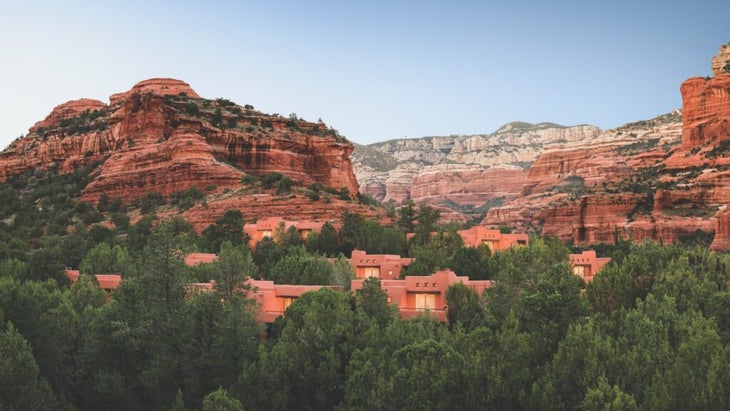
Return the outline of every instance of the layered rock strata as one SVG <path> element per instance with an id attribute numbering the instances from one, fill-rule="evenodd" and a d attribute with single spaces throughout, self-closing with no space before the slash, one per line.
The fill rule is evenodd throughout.
<path id="1" fill-rule="evenodd" d="M 112 95 L 109 105 L 93 100 L 83 99 L 65 103 L 55 108 L 46 119 L 35 124 L 28 135 L 14 142 L 0 154 L 0 180 L 36 168 L 58 167 L 63 172 L 71 171 L 84 164 L 101 164 L 83 194 L 84 200 L 94 202 L 103 192 L 129 202 L 149 191 L 156 191 L 165 195 L 194 186 L 200 188 L 216 186 L 218 190 L 237 188 L 243 175 L 251 174 L 281 173 L 301 185 L 319 184 L 339 189 L 344 187 L 354 194 L 358 188 L 349 157 L 353 149 L 352 145 L 324 124 L 260 113 L 250 106 L 240 107 L 225 99 L 203 100 L 187 83 L 172 79 L 150 79 L 137 84 L 129 91 Z"/>

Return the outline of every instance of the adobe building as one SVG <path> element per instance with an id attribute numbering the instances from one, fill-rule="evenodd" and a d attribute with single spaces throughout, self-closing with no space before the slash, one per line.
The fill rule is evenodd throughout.
<path id="1" fill-rule="evenodd" d="M 269 324 L 274 323 L 277 317 L 282 316 L 291 303 L 306 292 L 313 291 L 317 291 L 322 288 L 341 289 L 339 286 L 319 285 L 300 285 L 274 284 L 273 281 L 251 279 L 249 282 L 251 289 L 247 294 L 248 298 L 254 299 L 259 307 L 256 319 L 259 322 Z"/>
<path id="2" fill-rule="evenodd" d="M 490 280 L 471 281 L 465 276 L 457 276 L 453 271 L 445 269 L 428 276 L 407 276 L 402 280 L 381 280 L 381 287 L 388 294 L 388 303 L 397 305 L 402 318 L 410 319 L 424 313 L 428 313 L 434 316 L 440 321 L 445 321 L 447 312 L 446 301 L 446 293 L 450 285 L 461 283 L 473 289 L 480 295 L 493 284 Z M 357 279 L 352 281 L 351 286 L 352 290 L 362 289 L 364 279 Z"/>
<path id="3" fill-rule="evenodd" d="M 249 235 L 250 239 L 249 244 L 251 248 L 255 248 L 256 243 L 266 237 L 272 238 L 276 229 L 283 225 L 283 229 L 286 230 L 293 226 L 298 230 L 303 239 L 306 239 L 309 234 L 313 232 L 320 232 L 325 223 L 310 220 L 294 221 L 286 221 L 280 217 L 268 217 L 270 218 L 261 219 L 254 223 L 245 224 L 243 229 L 244 233 Z"/>
<path id="4" fill-rule="evenodd" d="M 572 268 L 574 274 L 584 279 L 585 282 L 590 282 L 598 271 L 611 261 L 610 257 L 597 258 L 595 250 L 588 250 L 583 252 L 580 254 L 570 254 L 569 258 Z"/>
<path id="5" fill-rule="evenodd" d="M 260 323 L 270 324 L 274 323 L 277 317 L 283 316 L 285 311 L 291 304 L 295 300 L 306 292 L 313 291 L 317 291 L 323 288 L 330 288 L 336 290 L 342 289 L 338 286 L 322 285 L 300 285 L 274 284 L 274 281 L 248 279 L 247 285 L 251 288 L 244 292 L 248 298 L 255 300 L 257 304 L 256 321 Z M 188 284 L 187 289 L 188 293 L 194 293 L 209 292 L 214 290 L 215 282 L 212 281 L 207 283 L 194 283 Z"/>
<path id="6" fill-rule="evenodd" d="M 113 274 L 96 274 L 95 277 L 100 288 L 105 291 L 107 300 L 108 302 L 110 299 L 112 291 L 118 288 L 121 282 L 121 275 Z M 80 274 L 79 270 L 73 270 L 67 267 L 65 271 L 67 276 L 71 281 L 72 283 L 77 281 Z"/>
<path id="7" fill-rule="evenodd" d="M 376 277 L 382 280 L 399 279 L 402 269 L 410 264 L 413 260 L 413 258 L 402 257 L 398 255 L 382 254 L 368 254 L 364 251 L 356 249 L 352 251 L 352 255 L 349 261 L 355 270 L 356 278 Z"/>
<path id="8" fill-rule="evenodd" d="M 459 230 L 458 233 L 462 238 L 465 246 L 476 247 L 484 243 L 492 252 L 505 250 L 514 246 L 527 246 L 529 243 L 529 236 L 526 234 L 511 234 L 501 233 L 500 230 L 487 228 L 482 226 L 474 226 L 469 229 L 463 230 Z"/>

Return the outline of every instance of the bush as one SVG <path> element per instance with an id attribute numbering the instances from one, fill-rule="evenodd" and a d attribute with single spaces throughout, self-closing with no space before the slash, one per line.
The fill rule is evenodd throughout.
<path id="1" fill-rule="evenodd" d="M 178 210 L 183 211 L 193 207 L 197 201 L 201 200 L 205 198 L 205 194 L 201 190 L 195 186 L 191 186 L 186 190 L 176 191 L 170 195 L 170 203 L 177 206 Z"/>
<path id="2" fill-rule="evenodd" d="M 250 174 L 246 174 L 248 175 L 244 175 L 241 179 L 240 182 L 245 185 L 251 185 L 255 184 L 257 180 L 255 176 Z"/>
<path id="3" fill-rule="evenodd" d="M 263 188 L 268 189 L 274 188 L 276 186 L 277 182 L 281 180 L 284 176 L 280 173 L 272 172 L 261 176 L 260 180 Z"/>
<path id="4" fill-rule="evenodd" d="M 317 201 L 320 199 L 320 195 L 318 192 L 312 191 L 307 191 L 306 196 L 312 201 Z"/>
<path id="5" fill-rule="evenodd" d="M 158 192 L 153 191 L 149 191 L 134 201 L 135 206 L 137 206 L 142 214 L 148 214 L 154 211 L 158 206 L 165 205 L 166 203 L 163 196 Z"/>
<path id="6" fill-rule="evenodd" d="M 277 195 L 284 195 L 290 192 L 293 184 L 292 180 L 288 177 L 284 177 L 277 181 L 276 186 L 276 191 Z"/>

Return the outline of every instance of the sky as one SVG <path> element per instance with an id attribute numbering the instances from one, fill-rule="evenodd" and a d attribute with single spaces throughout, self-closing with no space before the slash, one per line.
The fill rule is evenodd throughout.
<path id="1" fill-rule="evenodd" d="M 604 129 L 654 117 L 681 107 L 680 84 L 689 77 L 711 75 L 711 59 L 722 45 L 730 42 L 730 0 L 640 1 L 488 1 L 287 1 L 269 0 L 247 1 L 7 1 L 0 2 L 0 150 L 22 134 L 60 103 L 80 98 L 94 98 L 108 103 L 109 95 L 130 89 L 136 82 L 153 77 L 172 77 L 189 83 L 203 98 L 224 98 L 268 113 L 293 114 L 310 121 L 321 119 L 352 141 L 363 145 L 395 138 L 490 133 L 510 121 L 552 122 L 564 125 L 592 124 Z"/>

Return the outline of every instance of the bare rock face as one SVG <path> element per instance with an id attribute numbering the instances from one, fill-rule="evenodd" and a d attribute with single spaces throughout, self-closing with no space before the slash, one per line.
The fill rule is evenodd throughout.
<path id="1" fill-rule="evenodd" d="M 238 188 L 244 174 L 261 175 L 274 172 L 281 173 L 300 185 L 319 184 L 337 189 L 346 188 L 354 195 L 358 188 L 349 157 L 353 149 L 352 145 L 326 125 L 261 113 L 249 106 L 241 107 L 225 99 L 208 100 L 201 98 L 187 83 L 172 79 L 151 79 L 136 84 L 131 90 L 111 96 L 109 106 L 99 101 L 85 99 L 68 102 L 56 107 L 47 118 L 33 126 L 27 136 L 12 143 L 0 156 L 0 180 L 36 168 L 58 167 L 62 171 L 69 172 L 84 164 L 98 165 L 94 177 L 83 192 L 83 200 L 93 202 L 103 193 L 129 202 L 149 191 L 156 191 L 165 195 L 195 186 L 201 189 L 215 187 L 219 191 Z"/>
<path id="2" fill-rule="evenodd" d="M 717 251 L 726 251 L 730 250 L 730 212 L 725 208 L 716 214 L 716 230 L 714 239 L 710 249 Z"/>
<path id="3" fill-rule="evenodd" d="M 385 191 L 386 193 L 383 201 L 387 202 L 392 200 L 397 204 L 402 204 L 411 197 L 410 193 L 413 179 L 418 175 L 421 167 L 417 164 L 408 162 L 400 165 L 394 169 L 387 172 L 387 176 L 385 182 Z"/>
<path id="4" fill-rule="evenodd" d="M 679 145 L 682 127 L 681 113 L 677 111 L 650 120 L 627 124 L 615 129 L 607 130 L 594 138 L 572 143 L 550 145 L 529 170 L 520 197 L 499 207 L 490 209 L 482 224 L 493 227 L 504 225 L 512 227 L 519 231 L 541 230 L 545 234 L 557 236 L 566 241 L 570 240 L 579 244 L 612 241 L 616 238 L 653 238 L 657 230 L 654 222 L 648 226 L 643 222 L 657 218 L 649 215 L 653 210 L 653 193 L 656 187 L 660 165 L 667 151 Z M 640 170 L 650 170 L 644 178 Z"/>
<path id="5" fill-rule="evenodd" d="M 722 74 L 730 73 L 730 42 L 726 45 L 721 46 L 717 55 L 713 57 L 712 62 L 712 70 L 714 76 L 718 76 Z"/>
<path id="6" fill-rule="evenodd" d="M 172 95 L 184 95 L 191 98 L 200 98 L 200 96 L 191 88 L 189 84 L 179 80 L 167 78 L 154 78 L 139 82 L 132 87 L 129 91 L 113 94 L 110 98 L 110 104 L 114 105 L 127 100 L 134 94 L 152 94 L 161 96 Z"/>
<path id="7" fill-rule="evenodd" d="M 450 204 L 448 203 L 477 207 L 494 200 L 508 201 L 513 199 L 519 195 L 527 173 L 525 170 L 519 169 L 487 168 L 456 164 L 445 164 L 441 165 L 424 167 L 412 181 L 410 195 L 414 202 L 434 204 L 441 203 Z"/>
<path id="8" fill-rule="evenodd" d="M 682 84 L 681 89 L 683 101 L 683 111 L 684 125 L 682 135 L 682 143 L 681 150 L 673 155 L 674 158 L 668 161 L 668 166 L 681 168 L 688 162 L 694 162 L 703 161 L 700 156 L 692 157 L 704 150 L 707 151 L 711 150 L 712 146 L 727 138 L 730 127 L 728 123 L 730 119 L 730 74 L 721 74 L 716 77 L 708 79 L 697 77 L 689 79 Z M 694 157 L 688 161 L 683 158 Z"/>
<path id="9" fill-rule="evenodd" d="M 396 205 L 402 204 L 409 199 L 453 210 L 455 214 L 463 212 L 463 208 L 483 208 L 493 204 L 497 198 L 500 203 L 514 198 L 521 192 L 528 167 L 551 145 L 569 144 L 594 139 L 601 133 L 598 128 L 586 125 L 565 127 L 550 123 L 532 124 L 514 121 L 487 135 L 432 137 L 393 140 L 364 146 L 357 146 L 352 157 L 356 175 L 360 184 L 360 192 L 383 201 L 393 200 Z"/>

